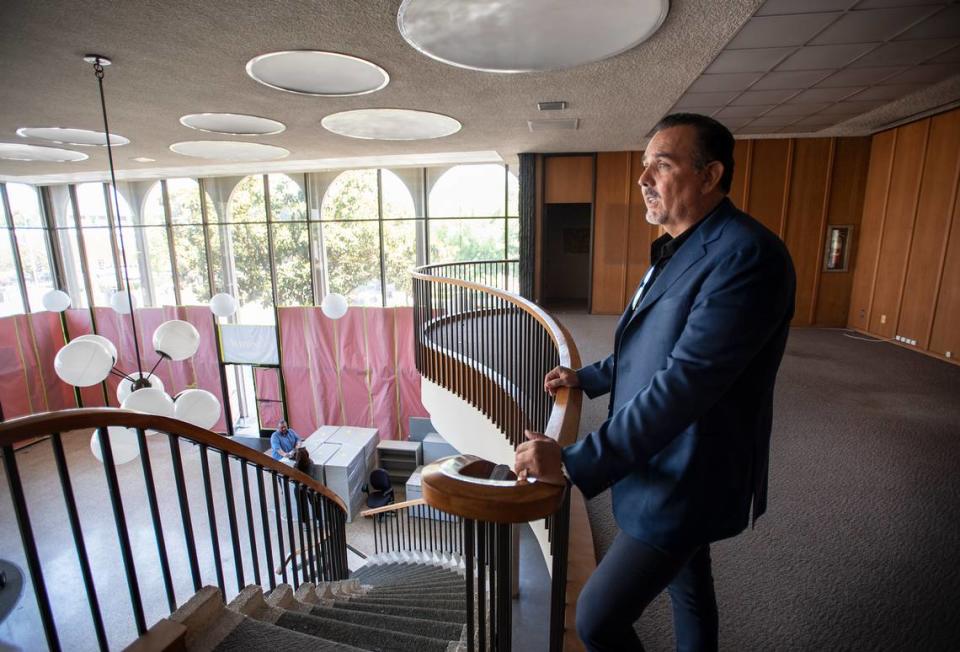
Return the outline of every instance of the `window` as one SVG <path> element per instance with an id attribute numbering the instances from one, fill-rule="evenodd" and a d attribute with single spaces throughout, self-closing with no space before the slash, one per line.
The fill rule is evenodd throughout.
<path id="1" fill-rule="evenodd" d="M 308 227 L 306 221 L 306 200 L 303 188 L 303 176 L 298 174 L 295 178 L 282 174 L 272 174 L 267 177 L 270 194 L 270 215 L 276 273 L 277 301 L 279 306 L 310 305 L 314 304 L 312 287 Z"/>
<path id="2" fill-rule="evenodd" d="M 0 204 L 0 316 L 24 313 L 24 308 L 18 278 L 13 249 L 12 234 L 4 207 Z"/>
<path id="3" fill-rule="evenodd" d="M 110 295 L 118 288 L 117 268 L 115 268 L 113 243 L 105 200 L 103 183 L 84 183 L 77 185 L 76 190 L 86 258 L 85 263 L 90 279 L 93 304 L 99 306 L 109 306 Z"/>
<path id="4" fill-rule="evenodd" d="M 222 243 L 226 275 L 234 279 L 234 295 L 238 302 L 238 322 L 246 324 L 274 324 L 272 288 L 268 240 L 262 176 L 248 176 L 238 183 L 231 194 L 227 210 L 226 240 Z"/>
<path id="5" fill-rule="evenodd" d="M 31 186 L 16 183 L 6 184 L 9 204 L 24 282 L 27 293 L 27 307 L 32 311 L 43 311 L 42 296 L 56 287 L 53 271 L 47 233 L 40 207 L 38 190 Z"/>
<path id="6" fill-rule="evenodd" d="M 178 278 L 180 290 L 180 300 L 183 305 L 196 305 L 208 302 L 212 294 L 209 287 L 207 261 L 207 247 L 204 236 L 199 183 L 192 179 L 171 179 L 166 181 Z M 211 243 L 210 256 L 217 259 L 220 247 L 214 248 Z"/>

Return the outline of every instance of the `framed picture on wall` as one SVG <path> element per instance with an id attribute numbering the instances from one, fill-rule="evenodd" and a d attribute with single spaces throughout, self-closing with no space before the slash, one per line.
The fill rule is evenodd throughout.
<path id="1" fill-rule="evenodd" d="M 853 225 L 829 225 L 827 230 L 826 245 L 824 257 L 823 270 L 830 272 L 844 272 L 848 271 L 849 254 Z"/>

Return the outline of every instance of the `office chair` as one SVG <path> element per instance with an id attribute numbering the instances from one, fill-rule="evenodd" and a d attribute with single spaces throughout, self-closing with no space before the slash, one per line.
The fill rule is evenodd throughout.
<path id="1" fill-rule="evenodd" d="M 390 478 L 387 472 L 381 468 L 375 468 L 370 474 L 369 481 L 362 486 L 362 491 L 368 495 L 366 502 L 368 508 L 375 508 L 382 507 L 395 502 L 394 492 Z"/>

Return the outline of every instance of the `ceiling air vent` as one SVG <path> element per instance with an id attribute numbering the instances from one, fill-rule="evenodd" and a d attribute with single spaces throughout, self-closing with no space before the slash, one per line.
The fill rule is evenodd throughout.
<path id="1" fill-rule="evenodd" d="M 570 119 L 550 119 L 528 120 L 528 127 L 531 132 L 566 130 L 577 130 L 579 126 L 579 118 L 572 118 Z"/>
<path id="2" fill-rule="evenodd" d="M 547 101 L 543 102 L 538 102 L 537 106 L 539 111 L 561 111 L 567 109 L 567 103 L 564 101 Z"/>

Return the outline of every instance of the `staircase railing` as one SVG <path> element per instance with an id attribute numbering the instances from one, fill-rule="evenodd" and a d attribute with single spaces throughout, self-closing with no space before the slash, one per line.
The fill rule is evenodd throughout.
<path id="1" fill-rule="evenodd" d="M 555 366 L 580 367 L 579 352 L 566 330 L 538 306 L 508 291 L 469 280 L 475 277 L 485 278 L 482 261 L 477 272 L 467 272 L 471 264 L 426 266 L 413 273 L 416 363 L 423 377 L 469 402 L 495 424 L 514 448 L 524 441 L 524 430 L 540 431 L 565 446 L 576 441 L 582 396 L 579 390 L 561 389 L 554 398 L 543 392 L 543 376 Z M 466 573 L 482 588 L 483 574 L 495 565 L 493 601 L 492 631 L 473 620 L 479 640 L 470 642 L 470 649 L 510 650 L 509 574 L 511 566 L 501 555 L 510 555 L 511 524 L 546 519 L 551 573 L 550 651 L 583 649 L 570 625 L 580 589 L 596 563 L 581 493 L 541 483 L 489 479 L 494 463 L 462 455 L 425 468 L 422 473 L 424 498 L 430 506 L 464 518 L 464 551 L 469 564 L 476 564 Z M 485 609 L 475 610 L 475 618 L 484 619 Z M 475 587 L 467 589 L 468 601 L 473 599 Z M 571 518 L 578 533 L 571 538 Z"/>
<path id="2" fill-rule="evenodd" d="M 284 584 L 344 579 L 348 576 L 345 534 L 345 506 L 339 497 L 310 477 L 223 436 L 174 419 L 123 410 L 98 408 L 39 414 L 0 423 L 0 447 L 23 548 L 48 646 L 52 650 L 62 649 L 48 587 L 48 563 L 38 551 L 38 523 L 45 515 L 31 512 L 14 446 L 17 442 L 48 435 L 99 649 L 108 650 L 108 636 L 97 587 L 111 586 L 109 577 L 95 577 L 66 452 L 74 453 L 78 437 L 97 436 L 91 444 L 100 450 L 126 585 L 138 635 L 146 633 L 145 597 L 152 604 L 162 592 L 170 612 L 200 588 L 212 573 L 225 600 L 251 582 L 275 589 L 274 560 L 281 562 L 293 554 L 299 555 L 299 563 L 292 564 L 289 579 L 285 563 L 279 565 Z M 139 455 L 139 473 L 115 463 L 113 447 L 125 437 L 135 439 Z M 131 535 L 142 542 L 143 527 L 151 528 L 158 561 L 147 560 L 143 549 L 133 547 Z M 150 524 L 133 525 L 145 519 L 132 506 L 142 486 Z M 162 518 L 161 503 L 179 505 L 175 525 Z M 209 545 L 213 563 L 201 565 L 200 547 Z M 222 518 L 227 517 L 226 556 L 221 548 Z M 226 591 L 230 565 L 235 573 L 236 591 Z M 196 496 L 201 483 L 203 499 L 200 510 L 190 500 Z M 180 550 L 178 538 L 182 537 L 184 554 L 171 555 L 171 549 Z M 189 444 L 196 445 L 197 463 L 190 456 Z M 220 465 L 220 473 L 211 473 L 211 461 Z M 158 577 L 162 579 L 162 588 L 149 585 Z M 168 446 L 152 444 L 166 438 Z M 80 454 L 90 454 L 84 442 Z"/>
<path id="3" fill-rule="evenodd" d="M 431 506 L 422 498 L 362 511 L 361 516 L 373 518 L 374 541 L 374 554 L 388 552 L 434 552 L 463 554 L 463 521 L 461 517 L 443 512 Z"/>

